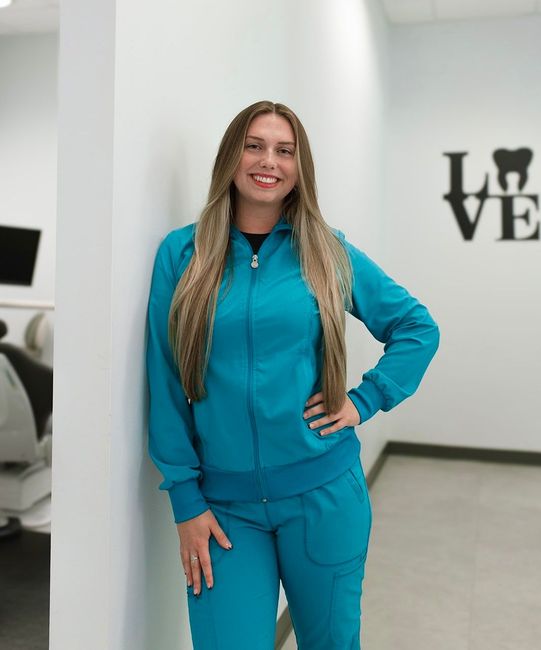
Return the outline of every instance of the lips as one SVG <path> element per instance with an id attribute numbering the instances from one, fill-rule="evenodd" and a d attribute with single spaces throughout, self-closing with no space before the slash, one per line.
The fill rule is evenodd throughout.
<path id="1" fill-rule="evenodd" d="M 277 185 L 280 180 L 279 178 L 273 176 L 261 174 L 250 174 L 255 183 L 260 187 L 269 188 L 273 188 Z M 277 179 L 273 182 L 268 182 L 257 180 L 256 176 L 262 179 L 272 178 Z"/>

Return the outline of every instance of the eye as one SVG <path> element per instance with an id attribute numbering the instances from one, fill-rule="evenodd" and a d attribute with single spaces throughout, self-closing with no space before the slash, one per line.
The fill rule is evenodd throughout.
<path id="1" fill-rule="evenodd" d="M 246 145 L 246 148 L 255 147 L 256 147 L 260 146 L 254 143 L 250 143 Z"/>
<path id="2" fill-rule="evenodd" d="M 283 148 L 283 149 L 280 150 L 280 151 L 288 153 L 288 154 L 293 155 L 293 152 L 288 149 Z"/>

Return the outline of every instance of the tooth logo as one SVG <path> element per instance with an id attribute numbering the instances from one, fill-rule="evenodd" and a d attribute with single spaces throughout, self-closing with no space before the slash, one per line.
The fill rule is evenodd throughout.
<path id="1" fill-rule="evenodd" d="M 526 148 L 521 148 L 516 150 L 498 149 L 493 154 L 493 158 L 499 170 L 498 179 L 500 185 L 506 193 L 508 190 L 507 175 L 512 172 L 519 173 L 519 183 L 518 187 L 521 192 L 524 187 L 528 179 L 528 169 L 533 157 L 533 150 Z"/>
<path id="2" fill-rule="evenodd" d="M 533 151 L 525 147 L 514 149 L 497 148 L 493 153 L 493 158 L 498 172 L 497 179 L 503 194 L 489 194 L 489 174 L 486 172 L 483 186 L 476 192 L 466 193 L 463 188 L 464 169 L 463 162 L 468 152 L 446 152 L 442 154 L 450 160 L 450 190 L 443 197 L 449 204 L 464 240 L 469 241 L 473 239 L 485 203 L 488 198 L 500 201 L 501 210 L 502 236 L 496 241 L 513 241 L 540 240 L 540 222 L 530 223 L 530 207 L 523 213 L 515 213 L 515 201 L 518 197 L 522 202 L 529 201 L 533 203 L 537 212 L 539 208 L 539 195 L 521 193 L 529 179 L 528 168 L 533 159 Z M 530 226 L 531 231 L 527 236 L 517 237 L 515 231 L 516 220 L 520 219 Z M 476 214 L 470 217 L 464 201 L 471 196 L 476 197 L 479 202 Z M 518 194 L 509 194 L 509 187 L 508 178 L 510 174 L 518 174 Z"/>

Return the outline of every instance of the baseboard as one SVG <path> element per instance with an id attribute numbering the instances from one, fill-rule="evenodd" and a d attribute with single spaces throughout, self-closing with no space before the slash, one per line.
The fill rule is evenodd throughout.
<path id="1" fill-rule="evenodd" d="M 287 604 L 283 611 L 279 617 L 277 621 L 276 628 L 275 645 L 275 649 L 281 649 L 285 643 L 292 631 L 293 630 L 290 616 Z"/>
<path id="2" fill-rule="evenodd" d="M 387 450 L 387 444 L 382 450 L 377 457 L 370 470 L 365 476 L 366 481 L 369 488 L 373 485 L 382 469 L 389 454 Z"/>
<path id="3" fill-rule="evenodd" d="M 452 446 L 394 441 L 388 441 L 381 455 L 402 455 L 437 458 L 481 461 L 531 465 L 541 466 L 541 452 L 485 448 Z"/>

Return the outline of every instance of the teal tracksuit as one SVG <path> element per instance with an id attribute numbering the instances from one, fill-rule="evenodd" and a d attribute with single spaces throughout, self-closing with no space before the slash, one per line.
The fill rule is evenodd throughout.
<path id="1" fill-rule="evenodd" d="M 158 488 L 168 491 L 176 524 L 211 509 L 234 546 L 225 552 L 211 535 L 209 543 L 215 584 L 209 591 L 202 580 L 202 593 L 196 596 L 188 589 L 192 634 L 195 650 L 241 648 L 272 649 L 279 578 L 283 582 L 299 646 L 306 650 L 358 648 L 359 600 L 371 522 L 370 502 L 359 457 L 361 445 L 352 425 L 322 436 L 308 424 L 320 416 L 303 419 L 306 399 L 321 390 L 322 330 L 317 301 L 301 275 L 299 262 L 291 243 L 291 226 L 283 214 L 254 256 L 248 241 L 233 223 L 230 227 L 230 249 L 218 296 L 210 357 L 205 379 L 206 398 L 189 403 L 183 391 L 167 340 L 167 318 L 173 292 L 193 253 L 196 222 L 170 232 L 161 242 L 155 258 L 148 308 L 147 370 L 150 393 L 149 428 L 149 453 L 164 479 Z M 439 329 L 425 306 L 392 279 L 364 253 L 348 241 L 340 230 L 332 229 L 347 250 L 354 270 L 351 314 L 363 322 L 374 337 L 384 344 L 384 352 L 377 364 L 362 375 L 360 384 L 347 391 L 364 423 L 379 410 L 388 411 L 415 392 L 439 344 Z"/>

